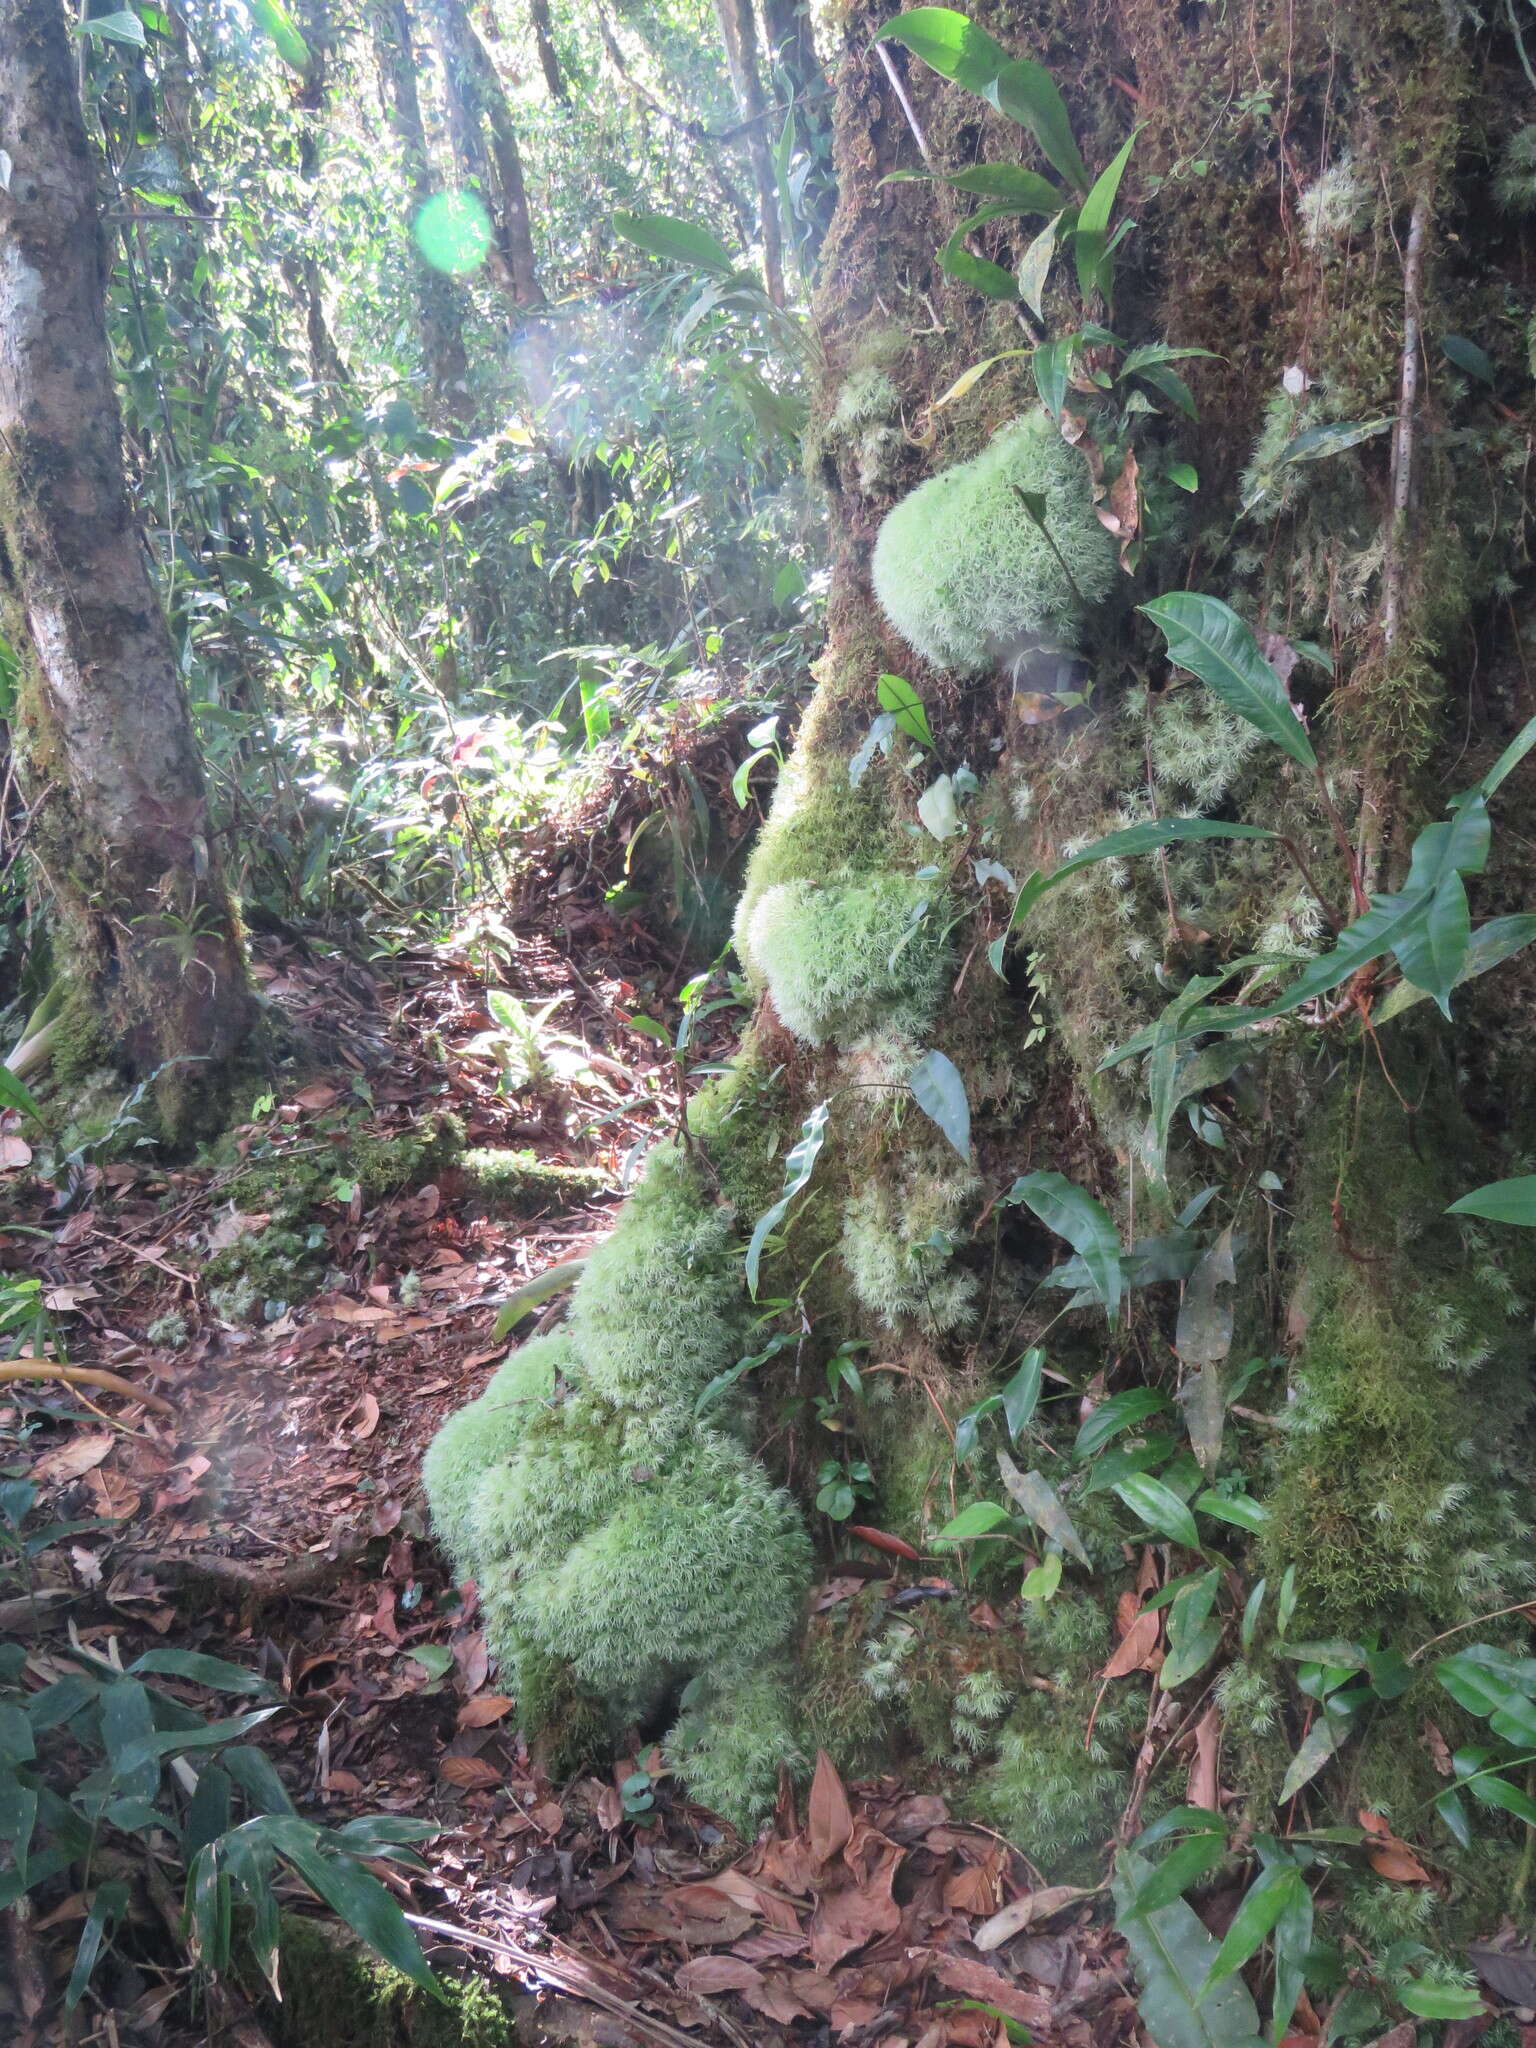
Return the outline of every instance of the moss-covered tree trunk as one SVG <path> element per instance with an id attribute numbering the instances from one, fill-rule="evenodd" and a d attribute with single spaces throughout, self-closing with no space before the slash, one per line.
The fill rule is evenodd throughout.
<path id="1" fill-rule="evenodd" d="M 438 1514 L 513 1650 L 530 1638 L 623 1713 L 616 1608 L 599 1657 L 557 1601 L 608 1583 L 628 1492 L 617 1452 L 579 1538 L 537 1503 L 573 1422 L 517 1412 L 558 1371 L 587 1400 L 658 1429 L 640 1476 L 672 1486 L 705 1433 L 745 1436 L 802 1503 L 823 1561 L 907 1545 L 956 1589 L 892 1606 L 881 1586 L 830 1603 L 791 1633 L 789 1677 L 766 1653 L 783 1621 L 728 1580 L 646 1604 L 660 1665 L 708 1676 L 672 1739 L 701 1796 L 738 1815 L 761 1811 L 777 1757 L 828 1748 L 845 1768 L 927 1770 L 1024 1848 L 1051 1879 L 1103 1872 L 1103 1846 L 1190 1795 L 1249 1828 L 1353 1821 L 1363 1806 L 1418 1831 L 1443 1785 L 1425 1718 L 1454 1744 L 1477 1729 L 1425 1675 L 1373 1705 L 1298 1805 L 1277 1795 L 1318 1710 L 1283 1642 L 1324 1638 L 1405 1652 L 1482 1618 L 1493 1642 L 1530 1586 L 1529 1334 L 1536 1278 L 1519 1233 L 1443 1214 L 1523 1143 L 1530 956 L 1455 989 L 1449 1024 L 1383 960 L 1274 1021 L 1103 1064 L 1182 995 L 1261 1010 L 1378 894 L 1404 888 L 1415 835 L 1479 778 L 1533 708 L 1522 652 L 1533 586 L 1527 557 L 1529 92 L 1514 43 L 1422 5 L 1240 0 L 1221 10 L 994 0 L 944 79 L 897 42 L 871 46 L 889 10 L 871 0 L 845 17 L 835 123 L 840 203 L 823 251 L 817 323 L 826 365 L 809 450 L 836 515 L 828 636 L 813 697 L 752 863 L 736 929 L 759 1002 L 737 1070 L 696 1103 L 690 1144 L 653 1173 L 579 1291 L 570 1336 L 448 1427 L 429 1473 Z M 1269 732 L 1181 667 L 1139 606 L 1184 590 L 1232 608 L 1268 681 Z M 755 1291 L 782 1343 L 733 1375 L 718 1228 L 744 1242 L 786 1182 L 793 1196 L 765 1239 Z M 1526 769 L 1492 798 L 1494 859 L 1471 883 L 1478 918 L 1536 905 Z M 1489 1926 L 1518 1891 L 1519 1842 L 1494 1819 L 1472 1854 L 1437 1836 L 1454 1910 Z M 1188 837 L 1081 869 L 1009 923 L 1018 885 L 1115 830 L 1174 817 L 1249 836 Z M 1336 1931 L 1376 1952 L 1423 1915 L 1363 1866 L 1328 1891 Z M 1102 1680 L 1117 1633 L 1145 1605 L 1163 1615 L 1150 1666 Z M 1044 128 L 1048 151 L 984 96 L 1006 58 L 1042 63 L 1066 95 L 1059 119 L 1029 69 L 1003 75 L 998 97 Z M 1138 129 L 1114 203 L 1087 195 Z M 1020 1506 L 1016 1536 L 972 1541 Z"/>
<path id="2" fill-rule="evenodd" d="M 105 260 L 70 42 L 57 0 L 9 0 L 0 11 L 0 118 L 11 166 L 0 200 L 0 604 L 20 669 L 16 721 L 31 818 L 28 852 L 40 891 L 56 919 L 73 1032 L 154 1085 L 165 1135 L 180 1138 L 215 1111 L 226 1063 L 242 1044 L 253 1016 L 238 931 L 208 821 L 203 775 L 184 688 L 128 498 L 103 303 Z"/>

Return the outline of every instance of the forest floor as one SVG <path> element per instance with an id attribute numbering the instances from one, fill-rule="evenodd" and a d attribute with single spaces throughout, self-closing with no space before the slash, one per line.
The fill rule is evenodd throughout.
<path id="1" fill-rule="evenodd" d="M 773 1825 L 752 1845 L 686 1798 L 653 1746 L 614 1760 L 611 1776 L 556 1783 L 517 1735 L 489 1664 L 471 1586 L 455 1587 L 427 1530 L 418 1468 L 438 1423 L 479 1392 L 511 1341 L 492 1338 L 498 1303 L 547 1266 L 577 1257 L 609 1229 L 628 1158 L 672 1124 L 677 1091 L 670 1053 L 626 1019 L 666 1005 L 668 966 L 599 914 L 575 973 L 546 937 L 521 937 L 507 980 L 532 1008 L 557 993 L 568 1078 L 528 1094 L 499 1091 L 496 1062 L 472 1045 L 488 1029 L 484 974 L 463 951 L 405 953 L 373 969 L 268 941 L 255 960 L 264 995 L 322 1056 L 287 1093 L 279 1083 L 233 1136 L 248 1165 L 335 1161 L 308 1228 L 330 1284 L 254 1327 L 221 1316 L 207 1263 L 269 1226 L 230 1198 L 242 1162 L 166 1172 L 146 1154 L 39 1178 L 13 1137 L 0 1266 L 39 1277 L 55 1328 L 54 1355 L 126 1378 L 144 1397 L 26 1382 L 0 1389 L 0 1433 L 24 1445 L 10 1469 L 39 1485 L 45 1515 L 100 1523 L 43 1553 L 33 1594 L 0 1605 L 0 1627 L 26 1633 L 29 1687 L 58 1678 L 67 1636 L 122 1662 L 157 1644 L 204 1651 L 257 1669 L 280 1685 L 286 1703 L 261 1736 L 301 1809 L 331 1824 L 368 1812 L 432 1818 L 431 1878 L 390 1876 L 433 1958 L 574 1995 L 610 2029 L 589 2038 L 727 2043 L 795 2037 L 905 2048 L 1005 2048 L 1010 2039 L 1102 2048 L 1132 2035 L 1136 2016 L 1118 1942 L 1095 1922 L 1089 1894 L 1053 1890 L 1000 1836 L 953 1819 L 939 1793 L 890 1778 L 845 1788 L 825 1758 L 801 1807 L 786 1784 Z M 102 1974 L 67 2036 L 25 1982 L 57 1986 L 86 1910 L 77 1893 L 46 1910 L 28 1937 L 38 1951 L 0 1994 L 0 2039 L 186 2042 L 185 1969 L 136 1957 Z M 525 1150 L 540 1166 L 600 1168 L 602 1192 L 504 1215 L 453 1165 L 373 1201 L 349 1177 L 361 1147 L 426 1129 L 450 1108 L 474 1147 Z M 866 1559 L 831 1569 L 812 1597 L 828 1608 L 886 1570 L 893 1595 L 926 1567 Z M 628 1814 L 620 1788 L 642 1767 L 655 1778 L 652 1809 Z M 728 1056 L 732 1012 L 723 1012 L 694 1057 Z M 206 1696 L 171 1679 L 166 1688 L 206 1712 Z"/>

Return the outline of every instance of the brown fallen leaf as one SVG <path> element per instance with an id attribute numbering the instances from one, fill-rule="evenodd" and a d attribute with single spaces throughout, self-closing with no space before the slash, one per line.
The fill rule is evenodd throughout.
<path id="1" fill-rule="evenodd" d="M 503 1782 L 503 1772 L 484 1758 L 464 1756 L 445 1756 L 439 1764 L 439 1776 L 445 1781 L 462 1789 L 486 1789 Z"/>
<path id="2" fill-rule="evenodd" d="M 812 1855 L 818 1866 L 823 1866 L 848 1844 L 853 1832 L 853 1819 L 847 1796 L 836 1768 L 825 1750 L 819 1750 L 808 1806 L 808 1836 Z"/>
<path id="3" fill-rule="evenodd" d="M 685 1991 L 699 1996 L 729 1991 L 741 1992 L 758 1987 L 763 1981 L 762 1972 L 753 1964 L 730 1953 L 697 1957 L 682 1965 L 675 1973 L 675 1983 Z"/>
<path id="4" fill-rule="evenodd" d="M 26 1141 L 12 1134 L 0 1135 L 0 1170 L 14 1170 L 23 1167 L 31 1162 L 33 1155 L 32 1149 Z"/>
<path id="5" fill-rule="evenodd" d="M 359 1418 L 351 1433 L 354 1441 L 361 1441 L 371 1437 L 378 1425 L 380 1417 L 380 1408 L 377 1398 L 369 1391 L 365 1391 L 358 1404 Z"/>
<path id="6" fill-rule="evenodd" d="M 329 1109 L 340 1099 L 340 1090 L 328 1084 L 314 1082 L 297 1091 L 292 1100 L 304 1108 L 317 1112 Z"/>
<path id="7" fill-rule="evenodd" d="M 943 1904 L 947 1909 L 978 1915 L 989 1915 L 997 1904 L 997 1888 L 995 1874 L 984 1865 L 968 1865 L 945 1879 L 942 1892 Z"/>
<path id="8" fill-rule="evenodd" d="M 1367 1851 L 1368 1859 L 1377 1873 L 1392 1882 L 1404 1884 L 1430 1883 L 1429 1874 L 1409 1846 L 1397 1836 L 1384 1817 L 1363 1808 L 1358 1814 L 1359 1822 L 1372 1841 Z"/>
<path id="9" fill-rule="evenodd" d="M 74 1435 L 63 1443 L 43 1453 L 33 1464 L 29 1476 L 38 1485 L 53 1485 L 77 1478 L 101 1464 L 118 1440 L 109 1432 L 87 1432 Z"/>
<path id="10" fill-rule="evenodd" d="M 1157 1650 L 1161 1628 L 1161 1613 L 1156 1609 L 1138 1615 L 1104 1668 L 1102 1676 L 1107 1679 L 1116 1679 L 1147 1668 L 1149 1657 Z"/>
<path id="11" fill-rule="evenodd" d="M 487 1694 L 468 1700 L 460 1709 L 456 1718 L 456 1726 L 460 1729 L 472 1729 L 490 1725 L 504 1717 L 514 1704 L 510 1696 Z"/>
<path id="12" fill-rule="evenodd" d="M 564 1824 L 564 1811 L 557 1801 L 549 1800 L 535 1805 L 532 1810 L 531 1817 L 540 1830 L 552 1838 L 558 1836 Z"/>
<path id="13" fill-rule="evenodd" d="M 976 1948 L 984 1953 L 993 1951 L 1027 1928 L 1043 1922 L 1081 1899 L 1094 1896 L 1092 1890 L 1071 1886 L 1053 1886 L 1028 1894 L 1002 1908 L 973 1932 L 971 1939 Z"/>
<path id="14" fill-rule="evenodd" d="M 950 1954 L 930 1952 L 930 1969 L 939 1982 L 964 1997 L 979 2000 L 1043 2035 L 1050 2031 L 1053 2005 L 1048 1997 L 1024 1991 L 985 1964 Z"/>
<path id="15" fill-rule="evenodd" d="M 1187 1803 L 1216 1811 L 1219 1801 L 1219 1756 L 1222 1722 L 1219 1706 L 1213 1700 L 1194 1729 L 1194 1754 L 1189 1771 L 1186 1794 Z"/>
<path id="16" fill-rule="evenodd" d="M 899 1537 L 869 1526 L 848 1524 L 848 1534 L 879 1550 L 912 1562 L 922 1562 L 922 1555 L 914 1546 Z"/>
<path id="17" fill-rule="evenodd" d="M 745 1990 L 742 1994 L 748 2005 L 780 2026 L 788 2026 L 797 2020 L 814 2018 L 812 2011 L 796 1997 L 782 1974 L 774 1973 L 761 1979 L 758 1985 Z"/>

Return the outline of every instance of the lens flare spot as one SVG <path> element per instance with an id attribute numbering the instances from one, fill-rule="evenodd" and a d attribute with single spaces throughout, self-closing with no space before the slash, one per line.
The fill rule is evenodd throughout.
<path id="1" fill-rule="evenodd" d="M 435 268 L 454 276 L 469 274 L 484 262 L 492 241 L 492 225 L 484 205 L 470 193 L 454 192 L 435 195 L 418 211 L 413 228 L 414 239 L 424 259 Z"/>

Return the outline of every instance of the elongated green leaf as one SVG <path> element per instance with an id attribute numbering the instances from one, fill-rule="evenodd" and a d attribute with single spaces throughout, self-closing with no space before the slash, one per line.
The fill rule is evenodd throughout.
<path id="1" fill-rule="evenodd" d="M 1450 1206 L 1446 1213 L 1470 1215 L 1493 1221 L 1536 1228 L 1536 1176 L 1519 1176 L 1482 1186 L 1463 1196 Z"/>
<path id="2" fill-rule="evenodd" d="M 966 1541 L 994 1533 L 1014 1520 L 1009 1511 L 998 1503 L 983 1501 L 971 1503 L 949 1522 L 933 1539 L 935 1544 Z"/>
<path id="3" fill-rule="evenodd" d="M 1129 1914 L 1122 1916 L 1122 1921 L 1143 1918 L 1181 1898 L 1185 1891 L 1223 1860 L 1227 1848 L 1225 1830 L 1218 1830 L 1193 1835 L 1178 1843 L 1137 1890 Z"/>
<path id="4" fill-rule="evenodd" d="M 1456 799 L 1453 807 L 1457 807 L 1477 797 L 1485 799 L 1493 794 L 1536 743 L 1536 718 L 1532 718 L 1501 754 L 1493 766 L 1472 791 Z"/>
<path id="5" fill-rule="evenodd" d="M 737 265 L 730 252 L 709 232 L 692 222 L 663 214 L 637 214 L 617 209 L 613 215 L 614 230 L 623 238 L 649 254 L 676 265 L 722 277 L 734 276 Z"/>
<path id="6" fill-rule="evenodd" d="M 923 1055 L 908 1077 L 908 1084 L 919 1106 L 939 1128 L 962 1159 L 970 1163 L 970 1109 L 963 1080 L 951 1060 L 942 1051 L 930 1050 Z"/>
<path id="7" fill-rule="evenodd" d="M 1058 212 L 1033 239 L 1020 260 L 1016 274 L 1021 297 L 1037 319 L 1043 319 L 1043 300 L 1056 249 L 1057 237 L 1063 216 Z"/>
<path id="8" fill-rule="evenodd" d="M 1033 1347 L 1025 1353 L 1016 1370 L 1002 1389 L 1001 1402 L 1010 1437 L 1015 1443 L 1033 1418 L 1040 1395 L 1045 1353 L 1040 1347 Z"/>
<path id="9" fill-rule="evenodd" d="M 1108 241 L 1108 226 L 1123 175 L 1135 145 L 1139 129 L 1134 129 L 1116 155 L 1097 179 L 1082 204 L 1073 246 L 1080 287 L 1086 299 L 1095 290 L 1104 291 L 1102 269 Z"/>
<path id="10" fill-rule="evenodd" d="M 998 1468 L 1009 1494 L 1042 1532 L 1085 1566 L 1091 1561 L 1072 1522 L 1054 1487 L 1037 1471 L 1022 1473 L 1004 1450 L 997 1453 Z"/>
<path id="11" fill-rule="evenodd" d="M 1123 1281 L 1118 1232 L 1101 1204 L 1058 1172 L 1040 1171 L 1016 1179 L 1007 1200 L 1024 1203 L 1050 1229 L 1067 1240 L 1082 1259 L 1094 1291 L 1103 1304 L 1111 1328 L 1117 1324 Z"/>
<path id="12" fill-rule="evenodd" d="M 1399 1982 L 1395 1991 L 1398 2002 L 1417 2017 L 1435 2020 L 1469 2019 L 1484 2010 L 1481 1994 L 1474 1987 L 1415 1981 Z"/>
<path id="13" fill-rule="evenodd" d="M 1303 1881 L 1299 1889 L 1284 1905 L 1272 1931 L 1274 1981 L 1268 2032 L 1271 2048 L 1277 2048 L 1286 2035 L 1305 1983 L 1307 1963 L 1313 1942 L 1314 1911 L 1312 1893 Z"/>
<path id="14" fill-rule="evenodd" d="M 1193 1450 L 1203 1473 L 1210 1476 L 1219 1465 L 1225 1410 L 1220 1371 L 1231 1347 L 1235 1311 L 1229 1294 L 1236 1281 L 1230 1224 L 1219 1234 L 1185 1284 L 1175 1335 L 1175 1349 L 1185 1364 L 1196 1369 L 1180 1396 Z"/>
<path id="15" fill-rule="evenodd" d="M 1263 1528 L 1268 1518 L 1268 1510 L 1248 1495 L 1226 1496 L 1207 1489 L 1197 1496 L 1194 1503 L 1195 1510 L 1234 1526 L 1256 1533 Z"/>
<path id="16" fill-rule="evenodd" d="M 1480 345 L 1461 335 L 1449 335 L 1442 338 L 1442 351 L 1454 365 L 1481 382 L 1491 387 L 1496 383 L 1492 359 Z"/>
<path id="17" fill-rule="evenodd" d="M 78 25 L 76 32 L 88 38 L 122 43 L 143 50 L 147 41 L 143 24 L 138 14 L 131 9 L 125 8 L 109 14 L 87 18 Z"/>
<path id="18" fill-rule="evenodd" d="M 289 1816 L 268 1816 L 245 1825 L 262 1831 L 275 1849 L 360 1938 L 418 1986 L 440 1999 L 444 1996 L 399 1905 L 382 1885 L 349 1856 L 330 1853 L 321 1845 L 314 1825 Z"/>
<path id="19" fill-rule="evenodd" d="M 1092 1457 L 1119 1432 L 1144 1422 L 1152 1415 L 1168 1409 L 1167 1397 L 1154 1389 L 1142 1387 L 1128 1389 L 1100 1403 L 1084 1420 L 1079 1429 L 1074 1445 L 1074 1456 L 1081 1461 Z"/>
<path id="20" fill-rule="evenodd" d="M 1283 1781 L 1280 1795 L 1282 1803 L 1290 1799 L 1312 1780 L 1337 1751 L 1349 1734 L 1352 1723 L 1350 1716 L 1334 1708 L 1324 1708 L 1291 1761 Z"/>
<path id="21" fill-rule="evenodd" d="M 208 1654 L 169 1647 L 150 1649 L 127 1667 L 129 1675 L 148 1673 L 177 1676 L 220 1691 L 251 1695 L 279 1696 L 279 1689 L 269 1681 L 242 1667 Z"/>
<path id="22" fill-rule="evenodd" d="M 920 744 L 930 749 L 935 745 L 922 699 L 905 679 L 891 674 L 882 674 L 877 680 L 877 698 L 882 710 L 892 715 L 898 728 Z"/>
<path id="23" fill-rule="evenodd" d="M 1151 1874 L 1145 1860 L 1132 1851 L 1123 1851 L 1117 1859 L 1113 1888 L 1118 1924 L 1123 1928 L 1140 1984 L 1139 2010 L 1148 2033 L 1158 2048 L 1246 2048 L 1260 2032 L 1259 2015 L 1240 1977 L 1231 1977 L 1212 1994 L 1201 1997 L 1201 1989 L 1218 1946 L 1187 1902 L 1177 1900 L 1140 1919 L 1129 1917 L 1135 1896 Z"/>
<path id="24" fill-rule="evenodd" d="M 163 1730 L 136 1737 L 127 1743 L 114 1761 L 115 1771 L 125 1780 L 130 1780 L 147 1765 L 155 1765 L 163 1757 L 197 1749 L 215 1747 L 234 1742 L 281 1710 L 277 1707 L 267 1707 L 188 1729 Z"/>
<path id="25" fill-rule="evenodd" d="M 1142 372 L 1151 367 L 1189 358 L 1219 359 L 1214 351 L 1201 347 L 1175 346 L 1165 343 L 1150 343 L 1131 349 L 1125 356 L 1117 373 L 1117 380 Z"/>
<path id="26" fill-rule="evenodd" d="M 1107 860 L 1131 858 L 1176 843 L 1205 840 L 1273 838 L 1276 834 L 1263 827 L 1193 817 L 1153 820 L 1119 830 L 1100 839 L 1058 864 L 1048 875 L 1038 870 L 1028 876 L 1018 892 L 1010 922 L 1011 926 L 1019 926 L 1045 894 L 1072 875 Z"/>
<path id="27" fill-rule="evenodd" d="M 1316 755 L 1275 671 L 1265 659 L 1250 628 L 1228 605 L 1208 595 L 1187 591 L 1170 593 L 1139 608 L 1166 634 L 1170 663 L 1196 675 L 1235 713 L 1306 767 L 1316 767 Z"/>
<path id="28" fill-rule="evenodd" d="M 1244 1605 L 1240 1626 L 1239 1641 L 1245 1657 L 1250 1654 L 1256 1637 L 1258 1625 L 1267 1591 L 1267 1577 L 1261 1577 L 1252 1588 Z"/>
<path id="29" fill-rule="evenodd" d="M 14 1108 L 37 1118 L 41 1113 L 34 1098 L 22 1082 L 4 1064 L 0 1062 L 0 1108 Z"/>
<path id="30" fill-rule="evenodd" d="M 1157 1678 L 1160 1689 L 1173 1691 L 1200 1673 L 1220 1646 L 1223 1628 L 1213 1614 L 1221 1582 L 1220 1570 L 1211 1568 L 1183 1585 L 1174 1598 L 1168 1616 L 1168 1652 Z"/>
<path id="31" fill-rule="evenodd" d="M 128 1909 L 129 1888 L 122 1880 L 112 1880 L 96 1886 L 79 1940 L 65 1995 L 65 2006 L 72 2011 L 84 1994 L 109 1931 Z"/>
<path id="32" fill-rule="evenodd" d="M 1088 171 L 1072 133 L 1069 115 L 1055 82 L 1046 68 L 1031 60 L 1016 60 L 1006 63 L 982 94 L 1000 111 L 1032 133 L 1052 167 L 1080 193 L 1089 187 Z"/>
<path id="33" fill-rule="evenodd" d="M 1023 355 L 1031 354 L 1032 350 L 1020 348 L 1003 351 L 971 366 L 956 379 L 933 405 L 933 410 L 937 411 L 967 395 L 976 385 L 998 362 Z"/>
<path id="34" fill-rule="evenodd" d="M 1272 1865 L 1264 1871 L 1245 1895 L 1211 1966 L 1200 1995 L 1206 1996 L 1243 1966 L 1260 1948 L 1287 1909 L 1299 1904 L 1299 1895 L 1307 1892 L 1301 1869 L 1288 1861 Z"/>
<path id="35" fill-rule="evenodd" d="M 1114 1486 L 1113 1491 L 1150 1529 L 1192 1549 L 1200 1548 L 1198 1529 L 1188 1507 L 1166 1484 L 1147 1473 L 1130 1474 Z"/>
<path id="36" fill-rule="evenodd" d="M 967 227 L 963 225 L 948 239 L 939 252 L 940 267 L 946 275 L 981 292 L 990 299 L 1011 303 L 1019 297 L 1019 288 L 1013 273 L 989 259 L 975 255 L 963 245 Z"/>
<path id="37" fill-rule="evenodd" d="M 1451 1014 L 1449 998 L 1465 967 L 1471 935 L 1470 907 L 1461 874 L 1453 872 L 1444 877 L 1426 903 L 1422 922 L 1414 925 L 1393 950 L 1406 979 L 1431 997 L 1448 1020 Z"/>
<path id="38" fill-rule="evenodd" d="M 1501 964 L 1536 941 L 1536 914 L 1515 914 L 1487 921 L 1471 933 L 1463 963 L 1454 985 L 1458 987 Z M 1373 1022 L 1379 1027 L 1421 1000 L 1428 1000 L 1428 992 L 1405 979 L 1390 990 L 1373 1012 Z"/>
<path id="39" fill-rule="evenodd" d="M 1069 336 L 1043 343 L 1034 350 L 1032 365 L 1036 386 L 1042 401 L 1053 416 L 1059 419 L 1065 402 L 1068 379 L 1075 340 Z"/>
<path id="40" fill-rule="evenodd" d="M 905 11 L 884 23 L 875 33 L 872 41 L 896 40 L 943 77 L 980 96 L 1011 60 L 1002 46 L 959 11 L 940 6 L 922 6 Z"/>
<path id="41" fill-rule="evenodd" d="M 1479 1717 L 1488 1719 L 1494 1731 L 1510 1743 L 1536 1749 L 1536 1660 L 1517 1658 L 1486 1645 L 1478 1645 L 1439 1660 L 1434 1667 L 1435 1676 L 1457 1703 Z"/>
<path id="42" fill-rule="evenodd" d="M 969 195 L 1000 203 L 1013 213 L 1054 214 L 1063 207 L 1064 196 L 1058 187 L 1039 174 L 1010 163 L 980 164 L 944 179 L 950 186 Z"/>
<path id="43" fill-rule="evenodd" d="M 1495 1773 L 1470 1777 L 1466 1782 L 1465 1789 L 1471 1796 L 1487 1806 L 1510 1813 L 1530 1826 L 1536 1826 L 1536 1801 Z"/>
<path id="44" fill-rule="evenodd" d="M 824 1141 L 830 1103 L 824 1101 L 816 1106 L 803 1123 L 799 1140 L 786 1156 L 784 1194 L 759 1217 L 751 1237 L 745 1263 L 745 1271 L 750 1293 L 756 1298 L 761 1256 L 767 1238 L 783 1219 L 795 1197 L 808 1184 Z"/>
<path id="45" fill-rule="evenodd" d="M 303 74 L 311 62 L 311 53 L 291 14 L 280 0 L 249 0 L 251 14 L 260 27 L 265 30 L 284 62 L 296 73 Z"/>

